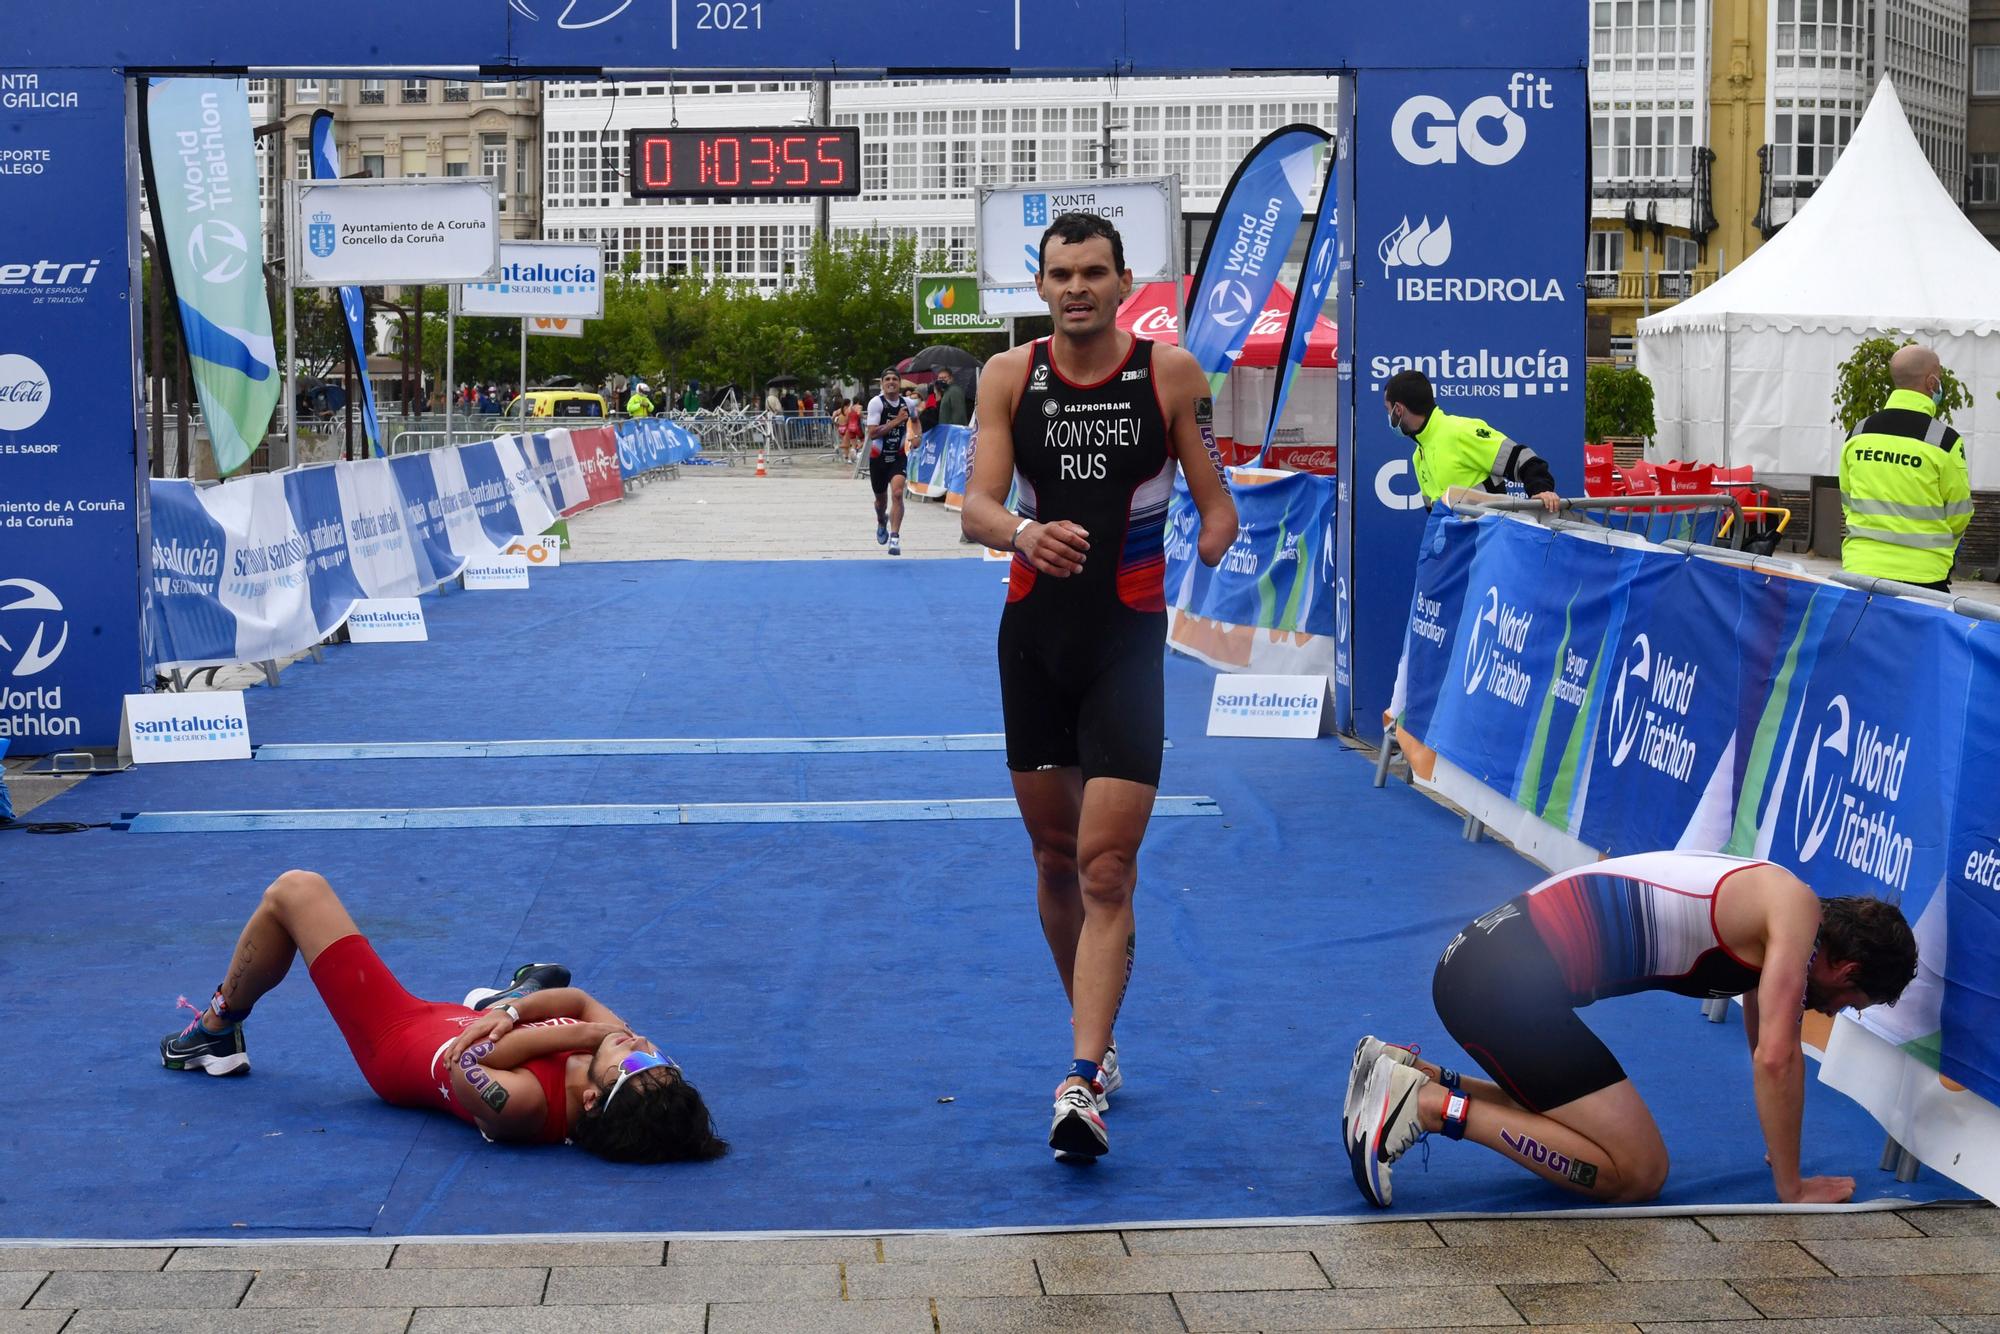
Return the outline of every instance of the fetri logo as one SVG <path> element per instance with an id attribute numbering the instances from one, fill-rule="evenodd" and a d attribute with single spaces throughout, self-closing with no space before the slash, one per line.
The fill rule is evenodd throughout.
<path id="1" fill-rule="evenodd" d="M 31 263 L 16 263 L 0 264 L 0 287 L 68 288 L 89 286 L 94 283 L 100 264 L 98 260 L 68 262 L 51 260 L 38 260 Z"/>

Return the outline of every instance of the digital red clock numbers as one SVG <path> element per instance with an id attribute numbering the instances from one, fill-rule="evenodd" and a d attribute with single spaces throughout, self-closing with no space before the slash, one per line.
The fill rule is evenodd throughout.
<path id="1" fill-rule="evenodd" d="M 738 197 L 858 195 L 860 191 L 858 128 L 794 127 L 788 128 L 633 130 L 629 139 L 632 197 Z"/>

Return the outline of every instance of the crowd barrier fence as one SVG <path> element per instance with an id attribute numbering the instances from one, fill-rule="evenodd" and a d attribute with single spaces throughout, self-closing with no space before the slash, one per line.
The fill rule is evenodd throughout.
<path id="1" fill-rule="evenodd" d="M 1419 554 L 1399 703 L 1399 729 L 1417 776 L 1553 870 L 1627 852 L 1680 847 L 1767 859 L 1790 868 L 1823 895 L 1868 894 L 1900 903 L 1919 936 L 1920 974 L 1899 1003 L 1845 1016 L 1835 1025 L 1820 1077 L 1864 1104 L 1910 1152 L 1991 1198 L 2000 1188 L 2000 807 L 1988 796 L 2000 781 L 2000 624 L 1954 614 L 1947 606 L 1815 578 L 1779 562 L 1525 522 L 1509 514 L 1435 514 Z"/>

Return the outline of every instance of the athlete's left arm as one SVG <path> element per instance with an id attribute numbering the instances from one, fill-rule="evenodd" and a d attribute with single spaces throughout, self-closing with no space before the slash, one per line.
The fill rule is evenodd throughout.
<path id="1" fill-rule="evenodd" d="M 1194 357 L 1180 348 L 1156 345 L 1153 356 L 1160 400 L 1171 444 L 1202 522 L 1196 548 L 1204 564 L 1215 567 L 1237 537 L 1238 517 L 1226 480 L 1225 467 L 1216 440 L 1213 397 L 1208 381 Z"/>
<path id="2" fill-rule="evenodd" d="M 1819 924 L 1819 905 L 1811 890 L 1788 874 L 1759 887 L 1764 898 L 1766 943 L 1756 999 L 1757 1034 L 1752 1063 L 1755 1100 L 1778 1199 L 1786 1203 L 1839 1203 L 1850 1197 L 1855 1185 L 1850 1177 L 1800 1177 L 1801 1126 L 1804 1100 L 1805 1058 L 1800 1044 L 1807 974 L 1814 952 Z"/>

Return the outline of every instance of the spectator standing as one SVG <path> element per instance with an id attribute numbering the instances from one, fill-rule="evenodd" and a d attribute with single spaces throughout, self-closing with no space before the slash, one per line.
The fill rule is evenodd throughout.
<path id="1" fill-rule="evenodd" d="M 948 368 L 940 368 L 936 382 L 938 387 L 937 420 L 940 425 L 967 425 L 969 421 L 969 412 L 963 390 L 956 385 L 954 372 Z"/>
<path id="2" fill-rule="evenodd" d="M 798 416 L 800 411 L 800 400 L 791 389 L 787 388 L 780 398 L 780 407 L 783 413 L 788 416 Z"/>
<path id="3" fill-rule="evenodd" d="M 776 388 L 767 386 L 767 392 L 764 401 L 764 409 L 767 413 L 776 414 L 782 412 L 782 402 Z"/>
<path id="4" fill-rule="evenodd" d="M 634 419 L 643 419 L 652 416 L 655 410 L 650 394 L 650 387 L 643 381 L 636 385 L 633 393 L 626 403 L 627 416 Z"/>

